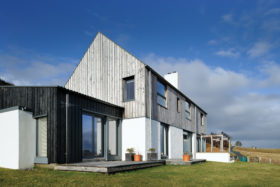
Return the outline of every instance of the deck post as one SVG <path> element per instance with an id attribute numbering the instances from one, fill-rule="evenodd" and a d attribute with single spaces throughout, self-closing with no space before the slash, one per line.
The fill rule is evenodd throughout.
<path id="1" fill-rule="evenodd" d="M 229 152 L 231 152 L 230 148 L 231 150 L 231 143 L 230 139 L 228 139 L 228 143 L 229 147 L 228 145 L 229 149 Z"/>
<path id="2" fill-rule="evenodd" d="M 221 136 L 220 145 L 220 152 L 223 152 L 223 135 Z"/>

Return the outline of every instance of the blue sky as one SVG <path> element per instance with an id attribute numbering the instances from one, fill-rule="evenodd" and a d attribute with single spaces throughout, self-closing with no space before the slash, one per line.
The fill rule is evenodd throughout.
<path id="1" fill-rule="evenodd" d="M 243 142 L 246 146 L 279 147 L 280 137 L 280 59 L 280 2 L 268 0 L 262 1 L 134 1 L 13 1 L 1 2 L 0 13 L 0 76 L 8 81 L 21 85 L 31 84 L 48 85 L 56 84 L 63 85 L 81 58 L 96 34 L 100 31 L 156 70 L 163 74 L 175 70 L 179 71 L 181 83 L 180 88 L 196 102 L 208 111 L 208 132 L 224 131 Z"/>

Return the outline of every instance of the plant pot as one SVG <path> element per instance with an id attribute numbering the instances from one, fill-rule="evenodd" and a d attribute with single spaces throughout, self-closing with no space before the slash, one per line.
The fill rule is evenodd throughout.
<path id="1" fill-rule="evenodd" d="M 134 161 L 134 157 L 135 153 L 126 153 L 125 156 L 125 161 Z"/>
<path id="2" fill-rule="evenodd" d="M 183 157 L 183 161 L 190 161 L 190 155 L 185 155 L 184 153 Z"/>
<path id="3" fill-rule="evenodd" d="M 142 155 L 138 154 L 135 154 L 134 157 L 134 161 L 142 161 Z"/>
<path id="4" fill-rule="evenodd" d="M 147 160 L 151 161 L 154 160 L 158 160 L 158 156 L 157 153 L 147 153 Z"/>

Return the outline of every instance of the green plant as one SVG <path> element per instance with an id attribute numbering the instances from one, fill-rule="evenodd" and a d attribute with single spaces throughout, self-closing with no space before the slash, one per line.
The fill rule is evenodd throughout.
<path id="1" fill-rule="evenodd" d="M 129 153 L 134 153 L 134 148 L 127 148 L 127 150 L 125 150 Z"/>
<path id="2" fill-rule="evenodd" d="M 155 148 L 149 148 L 149 150 L 148 151 L 152 153 L 156 152 L 155 151 Z"/>
<path id="3" fill-rule="evenodd" d="M 184 152 L 184 155 L 191 155 L 187 152 Z"/>

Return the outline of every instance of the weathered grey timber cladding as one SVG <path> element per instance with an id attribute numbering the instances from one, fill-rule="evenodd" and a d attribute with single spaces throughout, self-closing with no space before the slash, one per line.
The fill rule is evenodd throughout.
<path id="1" fill-rule="evenodd" d="M 123 115 L 123 108 L 98 100 L 82 94 L 71 91 L 61 87 L 24 87 L 4 86 L 0 86 L 0 109 L 3 109 L 16 106 L 20 106 L 25 107 L 33 113 L 34 118 L 41 116 L 47 116 L 47 154 L 49 163 L 66 163 L 66 155 L 67 153 L 68 162 L 78 162 L 82 161 L 82 114 L 84 110 L 91 113 L 106 116 L 110 116 L 121 119 Z M 68 150 L 66 153 L 66 94 L 69 95 L 68 120 Z"/>
<path id="2" fill-rule="evenodd" d="M 152 109 L 151 113 L 152 119 L 190 131 L 195 132 L 196 128 L 195 122 L 199 123 L 199 112 L 201 112 L 205 115 L 207 114 L 192 101 L 184 95 L 148 66 L 102 34 L 98 33 L 65 86 L 67 88 L 114 104 L 125 108 L 124 118 L 150 117 L 150 106 Z M 123 101 L 124 92 L 123 78 L 134 76 L 135 80 L 135 100 L 127 102 Z M 157 81 L 160 78 L 167 87 L 167 109 L 157 104 Z M 189 102 L 191 106 L 190 112 L 191 116 L 191 119 L 186 119 L 185 114 L 185 101 Z M 201 126 L 197 125 L 199 133 L 206 133 L 206 126 Z M 150 105 L 150 83 L 149 72 L 151 71 L 152 90 L 151 97 L 152 105 Z M 177 98 L 180 98 L 180 112 L 177 112 Z M 195 105 L 197 108 L 197 119 L 195 116 Z"/>
<path id="3" fill-rule="evenodd" d="M 68 81 L 65 86 L 67 88 L 114 104 L 120 106 L 125 107 L 125 112 L 124 117 L 127 118 L 141 117 L 145 116 L 145 65 L 136 58 L 102 34 L 98 33 L 96 37 L 84 55 L 79 64 Z M 134 76 L 135 82 L 135 100 L 127 102 L 123 102 L 123 79 L 130 76 Z"/>

